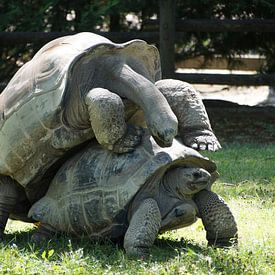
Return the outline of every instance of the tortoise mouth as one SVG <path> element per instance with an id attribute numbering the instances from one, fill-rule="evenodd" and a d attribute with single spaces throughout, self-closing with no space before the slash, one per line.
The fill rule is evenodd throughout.
<path id="1" fill-rule="evenodd" d="M 209 182 L 209 178 L 204 180 L 198 181 L 196 181 L 192 183 L 189 184 L 194 185 L 207 185 Z"/>
<path id="2" fill-rule="evenodd" d="M 156 141 L 157 144 L 161 147 L 170 147 L 172 145 L 173 141 L 173 139 L 168 141 L 165 140 L 160 138 L 157 136 L 153 136 L 155 141 Z"/>
<path id="3" fill-rule="evenodd" d="M 207 180 L 195 181 L 194 183 L 194 181 L 186 183 L 187 186 L 191 193 L 195 193 L 200 191 L 201 190 L 206 188 L 209 184 L 209 179 Z"/>

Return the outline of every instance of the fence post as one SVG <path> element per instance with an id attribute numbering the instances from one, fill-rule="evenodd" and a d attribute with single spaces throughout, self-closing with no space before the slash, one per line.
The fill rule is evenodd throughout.
<path id="1" fill-rule="evenodd" d="M 160 23 L 159 27 L 160 41 L 160 50 L 161 60 L 162 74 L 163 78 L 173 78 L 175 69 L 175 55 L 174 51 L 175 51 L 174 47 L 175 37 L 175 0 L 159 0 L 159 7 L 160 7 L 159 11 Z"/>

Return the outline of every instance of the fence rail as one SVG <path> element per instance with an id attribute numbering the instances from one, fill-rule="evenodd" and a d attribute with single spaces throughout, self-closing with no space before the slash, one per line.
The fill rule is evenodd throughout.
<path id="1" fill-rule="evenodd" d="M 269 74 L 254 74 L 250 75 L 242 74 L 215 74 L 201 73 L 203 74 L 197 73 L 175 73 L 175 78 L 181 80 L 191 83 L 195 84 L 218 84 L 222 85 L 243 86 L 263 86 L 261 85 L 275 86 L 275 75 Z"/>
<path id="2" fill-rule="evenodd" d="M 20 44 L 37 43 L 37 42 L 42 43 L 46 43 L 54 39 L 62 36 L 75 34 L 72 32 L 0 32 L 0 46 L 12 46 Z M 115 42 L 125 42 L 129 40 L 136 39 L 142 39 L 150 43 L 157 43 L 159 38 L 159 32 L 137 32 L 139 31 L 133 32 L 99 32 L 93 31 L 93 32 L 103 36 Z"/>
<path id="3" fill-rule="evenodd" d="M 186 19 L 182 20 L 175 20 L 175 31 L 178 32 L 248 32 L 271 33 L 275 33 L 275 20 L 271 19 L 250 19 L 234 20 L 226 19 L 222 20 L 218 19 Z M 159 20 L 146 20 L 144 23 L 145 25 L 150 26 L 151 29 L 159 29 Z"/>

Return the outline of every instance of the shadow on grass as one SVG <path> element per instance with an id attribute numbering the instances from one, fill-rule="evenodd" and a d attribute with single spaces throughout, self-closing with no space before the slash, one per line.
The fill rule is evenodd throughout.
<path id="1" fill-rule="evenodd" d="M 80 250 L 83 250 L 83 256 L 91 259 L 95 259 L 105 265 L 107 260 L 108 265 L 117 265 L 118 261 L 120 261 L 122 257 L 127 259 L 123 246 L 123 241 L 122 239 L 115 242 L 108 239 L 100 240 L 92 240 L 88 237 L 78 238 L 71 238 L 68 236 L 56 236 L 50 241 L 44 243 L 39 246 L 31 243 L 31 237 L 35 230 L 35 229 L 25 232 L 21 232 L 5 235 L 5 239 L 2 244 L 5 247 L 16 247 L 16 249 L 29 253 L 33 253 L 39 257 L 46 251 L 54 250 L 54 256 L 50 259 L 60 261 L 62 255 L 73 253 Z M 183 239 L 179 240 L 174 240 L 162 238 L 158 238 L 155 242 L 151 250 L 151 255 L 148 261 L 164 262 L 170 259 L 173 259 L 183 254 L 205 254 L 205 247 L 197 245 L 191 241 Z"/>
<path id="2" fill-rule="evenodd" d="M 179 255 L 192 253 L 193 254 L 204 254 L 205 252 L 205 247 L 201 246 L 197 244 L 192 241 L 184 239 L 179 240 L 165 239 L 157 239 L 152 250 L 153 260 L 158 262 L 165 261 L 178 257 Z"/>

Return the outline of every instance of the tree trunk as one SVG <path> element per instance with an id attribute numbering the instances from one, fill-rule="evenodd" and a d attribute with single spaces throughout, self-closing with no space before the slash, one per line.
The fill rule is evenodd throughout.
<path id="1" fill-rule="evenodd" d="M 160 48 L 161 62 L 163 78 L 173 78 L 175 69 L 175 55 L 174 51 L 175 33 L 175 0 L 159 0 L 160 10 Z"/>

